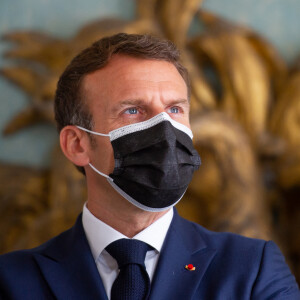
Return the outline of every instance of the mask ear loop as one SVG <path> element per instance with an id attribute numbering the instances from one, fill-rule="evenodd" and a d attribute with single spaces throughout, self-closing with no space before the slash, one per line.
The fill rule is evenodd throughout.
<path id="1" fill-rule="evenodd" d="M 109 136 L 110 138 L 110 134 L 104 134 L 92 131 L 84 128 L 80 126 L 75 125 L 77 126 L 76 127 L 82 130 L 95 135 L 102 136 Z"/>
<path id="2" fill-rule="evenodd" d="M 113 181 L 113 179 L 107 175 L 101 172 L 97 169 L 90 163 L 89 164 L 89 165 L 95 172 L 104 177 L 108 179 L 107 180 Z"/>
<path id="3" fill-rule="evenodd" d="M 110 138 L 110 134 L 104 134 L 92 131 L 87 129 L 80 126 L 75 125 L 77 126 L 76 127 L 84 131 L 95 135 L 102 136 L 109 136 Z M 112 181 L 114 180 L 107 175 L 103 173 L 97 169 L 90 163 L 89 164 L 89 165 L 95 172 L 111 181 Z"/>

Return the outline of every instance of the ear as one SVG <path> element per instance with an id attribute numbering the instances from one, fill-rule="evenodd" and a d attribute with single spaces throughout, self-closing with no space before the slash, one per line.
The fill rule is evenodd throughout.
<path id="1" fill-rule="evenodd" d="M 90 146 L 90 142 L 87 135 L 85 134 L 79 129 L 75 126 L 70 125 L 63 128 L 60 133 L 60 142 L 61 148 L 65 156 L 73 163 L 78 166 L 84 166 L 88 165 L 89 161 L 88 150 Z"/>

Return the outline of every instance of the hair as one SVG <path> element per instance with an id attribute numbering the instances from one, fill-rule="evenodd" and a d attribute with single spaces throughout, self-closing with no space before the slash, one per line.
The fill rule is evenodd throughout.
<path id="1" fill-rule="evenodd" d="M 103 38 L 95 42 L 89 47 L 80 52 L 70 63 L 62 74 L 58 82 L 54 102 L 55 119 L 57 124 L 57 128 L 60 133 L 62 128 L 68 125 L 78 125 L 92 131 L 93 127 L 93 121 L 92 114 L 89 110 L 83 98 L 85 98 L 81 89 L 81 83 L 84 77 L 88 74 L 98 70 L 106 66 L 114 55 L 121 54 L 143 59 L 167 61 L 174 65 L 186 83 L 188 91 L 188 96 L 190 96 L 190 84 L 187 70 L 180 62 L 180 55 L 178 50 L 172 42 L 152 36 L 146 35 L 120 33 L 115 35 Z M 84 168 L 78 167 L 78 168 L 84 174 Z"/>

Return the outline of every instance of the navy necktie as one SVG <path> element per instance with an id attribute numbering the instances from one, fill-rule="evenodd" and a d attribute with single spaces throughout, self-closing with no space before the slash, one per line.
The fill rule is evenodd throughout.
<path id="1" fill-rule="evenodd" d="M 147 251 L 153 249 L 152 247 L 142 241 L 129 239 L 121 239 L 112 243 L 106 247 L 107 252 L 114 258 L 116 259 L 120 270 L 119 274 L 113 284 L 111 292 L 111 300 L 143 300 L 148 298 L 150 290 L 150 280 L 144 264 L 146 253 Z"/>

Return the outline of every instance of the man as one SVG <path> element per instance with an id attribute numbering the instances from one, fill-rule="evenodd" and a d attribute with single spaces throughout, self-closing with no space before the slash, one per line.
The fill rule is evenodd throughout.
<path id="1" fill-rule="evenodd" d="M 0 299 L 221 299 L 300 299 L 298 287 L 275 243 L 251 239 L 228 233 L 214 233 L 179 217 L 173 207 L 183 195 L 194 171 L 200 165 L 200 158 L 192 146 L 189 119 L 189 83 L 186 69 L 179 62 L 179 55 L 173 43 L 147 36 L 119 34 L 98 41 L 74 58 L 61 77 L 58 85 L 55 102 L 55 114 L 58 126 L 62 151 L 86 176 L 88 199 L 74 227 L 37 248 L 6 254 L 0 258 Z M 144 248 L 138 263 L 128 253 Z M 125 256 L 131 262 L 122 262 Z"/>

